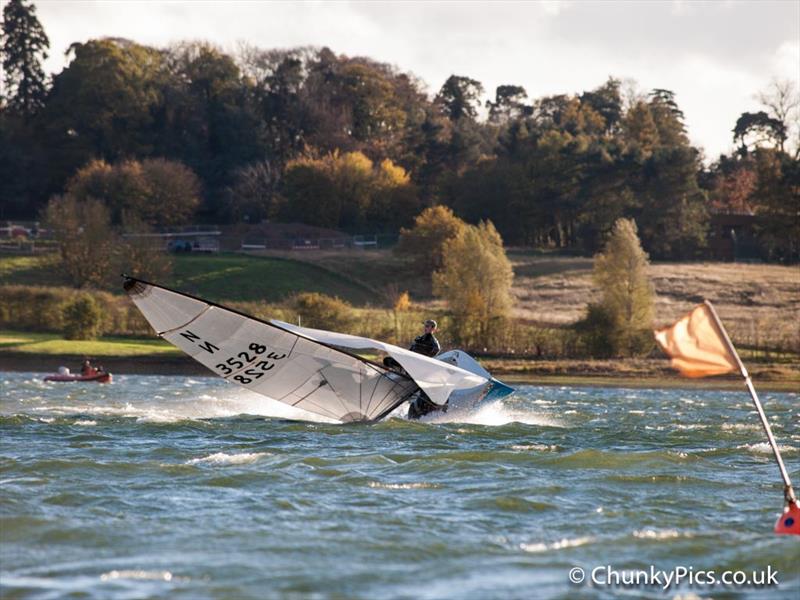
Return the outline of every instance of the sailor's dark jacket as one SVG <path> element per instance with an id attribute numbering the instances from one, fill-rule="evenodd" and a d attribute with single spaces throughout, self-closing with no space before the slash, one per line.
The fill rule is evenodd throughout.
<path id="1" fill-rule="evenodd" d="M 440 351 L 440 345 L 438 341 L 432 333 L 425 333 L 415 338 L 414 341 L 409 349 L 414 352 L 422 354 L 431 357 L 436 356 Z"/>

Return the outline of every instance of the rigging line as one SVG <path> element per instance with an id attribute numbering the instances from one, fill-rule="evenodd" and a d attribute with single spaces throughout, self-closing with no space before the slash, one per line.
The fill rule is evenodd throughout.
<path id="1" fill-rule="evenodd" d="M 328 382 L 324 381 L 315 382 L 317 386 L 311 390 L 304 395 L 295 402 L 290 405 L 295 406 L 301 402 L 307 399 L 309 396 L 317 391 Z M 303 385 L 304 385 L 310 381 L 309 377 Z M 289 395 L 294 392 L 289 393 L 284 398 Z M 295 389 L 298 389 L 303 386 L 299 386 L 299 387 Z"/>
<path id="2" fill-rule="evenodd" d="M 342 406 L 342 407 L 346 414 L 352 411 L 345 403 L 339 394 L 337 390 L 331 383 L 328 379 L 323 372 L 323 369 L 321 369 L 317 372 L 320 376 L 328 386 Z"/>
<path id="3" fill-rule="evenodd" d="M 381 384 L 387 382 L 394 383 L 392 379 L 388 375 L 388 373 L 382 373 L 379 378 L 371 392 L 370 397 L 368 404 L 368 410 L 372 405 L 372 403 L 375 398 L 375 394 L 378 392 L 378 388 L 381 387 Z M 383 402 L 392 391 L 395 385 L 390 385 L 388 390 L 378 402 L 378 407 Z"/>
<path id="4" fill-rule="evenodd" d="M 315 392 L 319 391 L 325 384 L 333 390 L 335 396 L 338 398 L 335 391 L 328 380 L 318 371 L 314 372 L 323 378 L 316 387 L 296 402 L 292 402 L 292 406 L 296 406 L 302 402 L 306 402 L 326 412 L 338 421 L 342 420 L 340 416 L 326 408 L 309 399 L 309 396 Z M 345 411 L 343 414 L 351 412 L 343 403 L 342 407 Z M 309 382 L 308 378 L 305 382 Z"/>
<path id="5" fill-rule="evenodd" d="M 377 403 L 378 408 L 380 409 L 388 399 L 391 406 L 390 412 L 396 407 L 400 405 L 411 394 L 406 395 L 407 390 L 401 386 L 400 390 L 395 390 L 398 386 L 399 382 L 392 382 L 392 380 L 387 377 L 388 381 L 392 384 L 385 393 L 381 399 Z M 389 397 L 393 395 L 393 399 Z"/>
<path id="6" fill-rule="evenodd" d="M 339 422 L 342 422 L 341 416 L 331 412 L 323 407 L 309 400 L 304 400 L 302 405 L 293 404 L 292 406 L 326 417 L 327 417 Z"/>
<path id="7" fill-rule="evenodd" d="M 403 382 L 396 382 L 394 387 L 399 388 L 395 393 L 405 401 L 415 394 L 420 388 L 416 385 L 412 383 L 411 385 L 403 385 Z"/>
<path id="8" fill-rule="evenodd" d="M 156 333 L 159 337 L 163 337 L 165 335 L 188 326 L 208 311 L 212 306 L 207 304 L 205 308 L 199 313 L 194 317 L 182 325 Z"/>
<path id="9" fill-rule="evenodd" d="M 369 414 L 369 412 L 374 394 L 378 386 L 383 382 L 383 374 L 376 378 L 373 373 L 373 376 L 368 380 L 373 384 L 367 404 L 365 414 Z"/>
<path id="10" fill-rule="evenodd" d="M 355 392 L 358 398 L 358 409 L 361 414 L 365 414 L 363 409 L 362 400 L 362 386 L 364 380 L 367 376 L 364 369 L 359 365 L 358 365 L 356 389 Z"/>
<path id="11" fill-rule="evenodd" d="M 390 402 L 394 401 L 402 395 L 395 390 L 396 385 L 389 385 L 385 391 L 382 397 L 377 401 L 378 407 L 381 407 L 385 401 L 391 397 Z"/>
<path id="12" fill-rule="evenodd" d="M 406 395 L 401 397 L 397 402 L 392 404 L 385 410 L 374 417 L 373 421 L 377 421 L 384 418 L 404 402 L 409 399 L 413 391 Z"/>
<path id="13" fill-rule="evenodd" d="M 303 380 L 299 385 L 279 398 L 279 400 L 282 400 L 293 394 L 294 394 L 304 386 L 310 382 L 313 374 Z M 316 389 L 320 388 L 318 386 Z"/>
<path id="14" fill-rule="evenodd" d="M 332 412 L 327 408 L 318 404 L 308 397 L 316 390 L 314 390 L 296 402 L 290 405 L 296 407 L 302 403 L 306 403 L 314 409 L 299 406 L 299 408 L 327 416 L 335 420 L 340 421 L 342 416 Z"/>
<path id="15" fill-rule="evenodd" d="M 363 414 L 367 414 L 364 409 L 363 404 L 363 392 L 364 382 L 367 377 L 366 369 L 362 368 L 359 379 L 358 384 L 358 389 L 359 411 Z"/>

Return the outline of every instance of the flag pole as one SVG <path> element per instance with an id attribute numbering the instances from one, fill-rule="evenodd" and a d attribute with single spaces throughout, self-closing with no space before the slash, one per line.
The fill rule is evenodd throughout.
<path id="1" fill-rule="evenodd" d="M 713 306 L 708 300 L 704 300 L 704 304 L 708 307 L 720 335 L 732 355 L 736 361 L 760 418 L 764 430 L 766 434 L 782 476 L 785 485 L 784 490 L 784 496 L 787 503 L 791 505 L 798 502 L 790 479 L 768 421 L 749 374 L 737 352 Z"/>

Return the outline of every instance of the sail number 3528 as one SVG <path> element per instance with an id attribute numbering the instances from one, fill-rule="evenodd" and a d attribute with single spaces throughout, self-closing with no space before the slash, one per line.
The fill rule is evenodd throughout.
<path id="1" fill-rule="evenodd" d="M 247 369 L 234 375 L 231 379 L 242 384 L 248 384 L 262 377 L 265 373 L 274 368 L 275 362 L 285 358 L 287 354 L 278 354 L 272 351 L 268 352 L 268 347 L 255 342 L 248 345 L 248 351 L 243 351 L 221 363 L 214 366 L 226 377 L 242 369 L 247 365 Z"/>

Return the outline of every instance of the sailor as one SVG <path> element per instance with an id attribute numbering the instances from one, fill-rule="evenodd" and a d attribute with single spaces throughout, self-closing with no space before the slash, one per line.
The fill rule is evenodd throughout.
<path id="1" fill-rule="evenodd" d="M 436 356 L 440 350 L 440 344 L 433 334 L 437 329 L 437 324 L 435 320 L 429 319 L 423 322 L 424 327 L 424 331 L 422 335 L 416 337 L 409 348 L 410 351 L 432 357 Z M 384 366 L 396 370 L 402 370 L 402 366 L 392 356 L 388 356 L 383 359 Z"/>
<path id="2" fill-rule="evenodd" d="M 431 357 L 436 356 L 440 350 L 440 345 L 434 334 L 437 329 L 437 322 L 431 318 L 423 322 L 424 328 L 423 334 L 415 338 L 410 348 L 411 351 Z M 440 410 L 446 412 L 447 408 L 447 404 L 440 406 L 431 401 L 425 392 L 420 389 L 417 394 L 416 398 L 409 404 L 408 419 L 417 419 L 431 412 Z"/>
<path id="3" fill-rule="evenodd" d="M 90 363 L 89 359 L 84 359 L 81 369 L 81 375 L 87 377 L 97 375 L 97 371 Z"/>
<path id="4" fill-rule="evenodd" d="M 424 327 L 424 333 L 416 338 L 409 349 L 414 352 L 422 354 L 431 357 L 436 356 L 440 351 L 440 345 L 434 334 L 437 329 L 437 325 L 436 321 L 432 319 L 428 319 L 423 323 Z"/>

